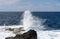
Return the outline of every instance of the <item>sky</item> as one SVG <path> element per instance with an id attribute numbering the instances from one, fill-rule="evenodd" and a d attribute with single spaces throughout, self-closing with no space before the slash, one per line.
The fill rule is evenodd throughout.
<path id="1" fill-rule="evenodd" d="M 27 9 L 31 10 L 32 11 L 60 11 L 60 0 L 0 0 L 0 11 L 23 11 Z"/>

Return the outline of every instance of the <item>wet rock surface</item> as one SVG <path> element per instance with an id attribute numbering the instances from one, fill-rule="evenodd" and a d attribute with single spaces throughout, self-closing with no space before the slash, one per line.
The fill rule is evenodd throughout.
<path id="1" fill-rule="evenodd" d="M 7 37 L 4 39 L 37 39 L 37 35 L 36 31 L 32 30 L 29 30 L 29 31 L 25 33 L 20 35 L 18 34 L 14 37 Z"/>

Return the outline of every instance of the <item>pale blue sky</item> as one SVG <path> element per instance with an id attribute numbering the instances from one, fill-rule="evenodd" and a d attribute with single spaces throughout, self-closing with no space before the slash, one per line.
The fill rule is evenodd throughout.
<path id="1" fill-rule="evenodd" d="M 32 11 L 60 11 L 60 0 L 0 0 L 0 11 L 23 11 L 27 9 L 31 10 Z"/>

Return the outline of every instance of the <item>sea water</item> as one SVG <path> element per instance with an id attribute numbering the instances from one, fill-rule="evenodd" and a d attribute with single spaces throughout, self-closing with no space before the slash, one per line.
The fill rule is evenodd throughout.
<path id="1" fill-rule="evenodd" d="M 24 27 L 25 30 L 27 31 L 31 29 L 34 30 L 37 32 L 37 39 L 60 39 L 60 30 L 59 31 L 60 27 L 59 27 L 59 22 L 60 22 L 59 19 L 60 17 L 59 16 L 60 16 L 60 13 L 59 12 L 31 12 L 32 11 L 26 10 L 25 12 L 22 12 L 23 14 L 19 13 L 19 12 L 12 13 L 12 12 L 11 13 L 9 12 L 8 14 L 6 11 L 5 13 L 0 13 L 0 17 L 1 19 L 0 20 L 1 21 L 0 24 L 1 24 L 1 26 L 0 26 L 0 39 L 5 39 L 7 37 L 15 36 L 15 34 L 12 32 L 11 31 L 5 31 L 5 28 L 11 27 L 10 28 L 17 28 L 21 26 Z M 17 25 L 18 23 L 19 25 Z M 3 27 L 2 25 L 4 25 Z M 2 18 L 2 17 L 4 17 Z M 9 25 L 7 26 L 7 25 Z M 1 20 L 2 20 L 2 21 Z M 20 22 L 19 21 L 20 21 Z"/>

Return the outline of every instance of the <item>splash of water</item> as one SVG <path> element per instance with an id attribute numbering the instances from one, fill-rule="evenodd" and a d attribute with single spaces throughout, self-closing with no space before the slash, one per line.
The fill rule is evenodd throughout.
<path id="1" fill-rule="evenodd" d="M 26 29 L 31 26 L 32 26 L 33 22 L 33 18 L 31 12 L 28 10 L 24 12 L 23 17 L 23 25 L 25 28 Z"/>
<path id="2" fill-rule="evenodd" d="M 37 39 L 60 39 L 60 32 L 50 31 L 42 31 L 46 28 L 43 26 L 46 26 L 42 24 L 47 20 L 45 19 L 40 19 L 37 17 L 33 16 L 31 12 L 28 10 L 26 10 L 23 15 L 23 19 L 22 23 L 23 21 L 23 25 L 25 29 L 26 30 L 33 29 L 37 31 Z"/>
<path id="3" fill-rule="evenodd" d="M 25 30 L 33 29 L 36 30 L 41 30 L 45 29 L 44 26 L 45 25 L 41 25 L 46 21 L 42 19 L 38 19 L 37 17 L 33 16 L 31 12 L 28 10 L 26 10 L 23 15 L 23 25 L 25 28 Z"/>

